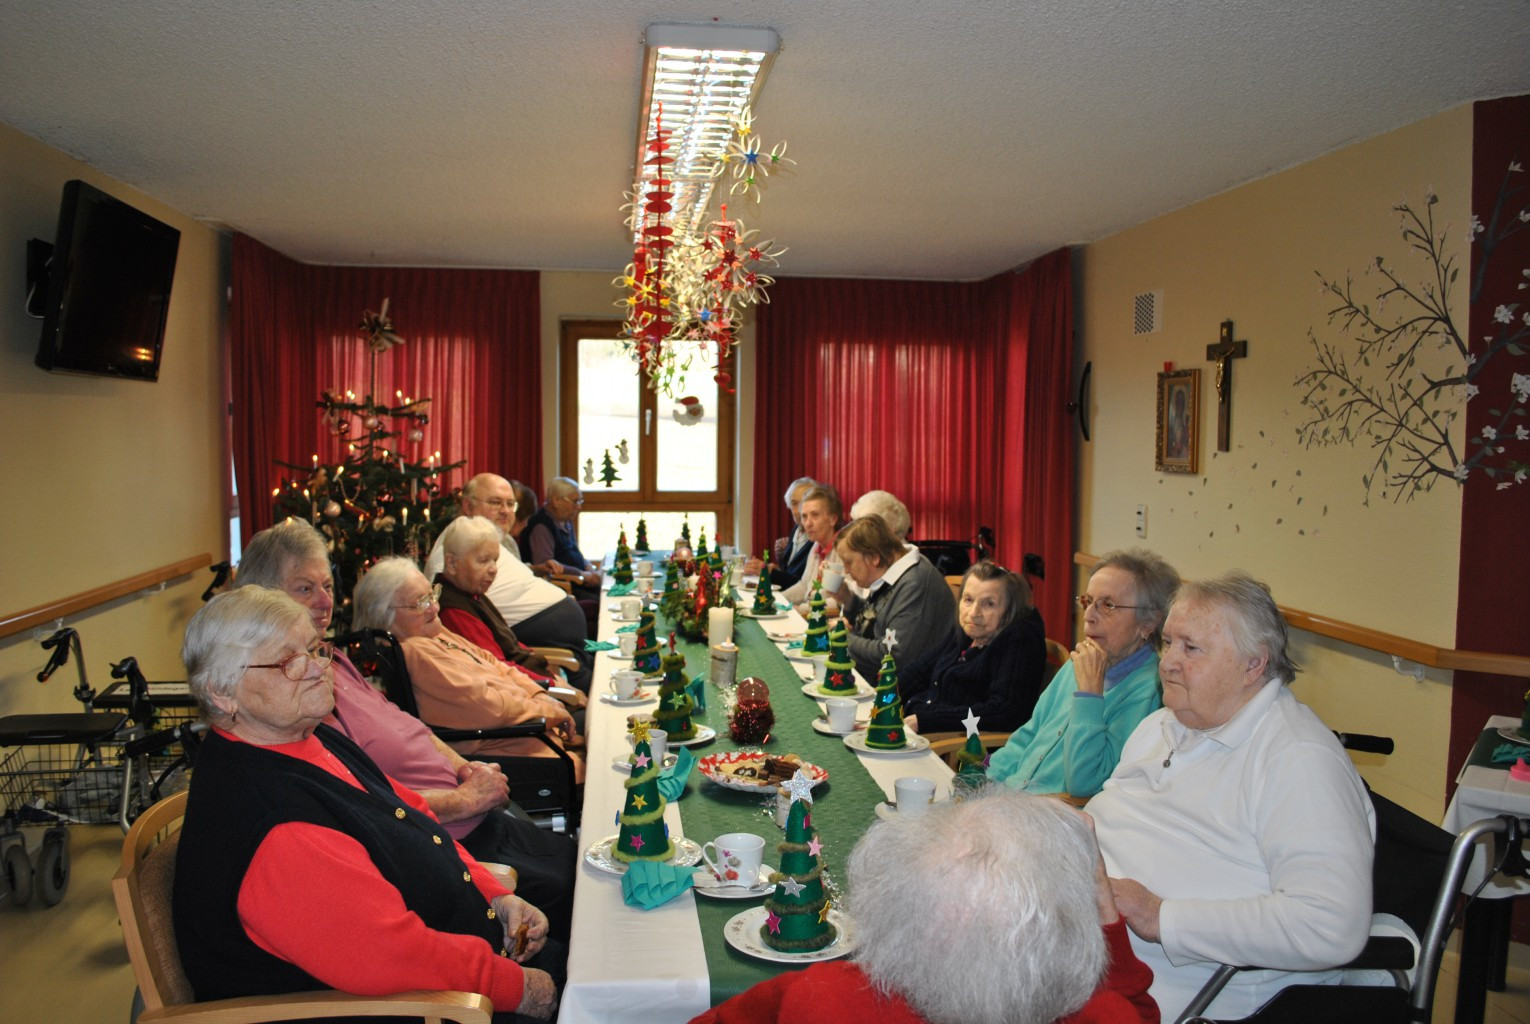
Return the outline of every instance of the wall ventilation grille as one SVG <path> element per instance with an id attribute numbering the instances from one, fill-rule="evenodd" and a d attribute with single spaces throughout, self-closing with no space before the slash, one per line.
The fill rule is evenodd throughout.
<path id="1" fill-rule="evenodd" d="M 1158 333 L 1163 328 L 1163 292 L 1159 290 L 1137 294 L 1133 300 L 1133 335 L 1146 335 Z"/>

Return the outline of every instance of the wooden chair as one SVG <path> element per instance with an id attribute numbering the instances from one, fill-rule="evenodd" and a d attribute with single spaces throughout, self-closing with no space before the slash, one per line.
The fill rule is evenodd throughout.
<path id="1" fill-rule="evenodd" d="M 944 578 L 951 590 L 954 598 L 959 604 L 961 595 L 963 575 L 947 575 Z"/>
<path id="2" fill-rule="evenodd" d="M 121 866 L 112 881 L 112 890 L 143 1007 L 136 1019 L 141 1024 L 170 1021 L 234 1024 L 344 1016 L 422 1017 L 431 1024 L 449 1020 L 472 1024 L 489 1024 L 494 1009 L 486 996 L 472 993 L 415 991 L 380 997 L 358 996 L 330 990 L 197 1002 L 182 967 L 173 930 L 171 903 L 180 823 L 188 795 L 183 791 L 154 804 L 135 821 L 124 840 Z"/>

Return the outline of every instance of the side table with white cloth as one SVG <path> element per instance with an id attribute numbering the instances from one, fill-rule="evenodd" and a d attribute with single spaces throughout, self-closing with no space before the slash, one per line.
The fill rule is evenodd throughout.
<path id="1" fill-rule="evenodd" d="M 1487 885 L 1467 910 L 1463 925 L 1455 1018 L 1456 1024 L 1479 1024 L 1484 1018 L 1486 990 L 1503 991 L 1513 898 L 1530 894 L 1530 880 L 1497 876 Z M 1457 776 L 1457 788 L 1445 813 L 1442 828 L 1457 834 L 1474 822 L 1504 814 L 1530 818 L 1530 782 L 1514 779 L 1507 769 L 1478 764 L 1471 757 Z M 1468 893 L 1475 890 L 1485 875 L 1489 846 L 1485 843 L 1480 844 L 1463 889 Z M 1520 719 L 1500 715 L 1489 718 L 1485 729 L 1518 729 Z"/>
<path id="2" fill-rule="evenodd" d="M 719 928 L 703 929 L 695 895 L 689 891 L 648 912 L 624 904 L 620 880 L 582 862 L 576 884 L 568 973 L 559 1019 L 564 1024 L 684 1022 L 733 992 L 717 990 L 708 968 L 708 953 L 727 946 Z M 580 851 L 617 828 L 614 823 L 624 802 L 623 774 L 612 768 L 613 760 L 631 753 L 625 734 L 628 714 L 653 710 L 653 705 L 617 707 L 603 699 L 611 672 L 628 663 L 605 652 L 597 655 L 586 727 L 588 769 Z M 821 707 L 798 692 L 805 667 L 789 661 L 759 628 L 801 634 L 806 624 L 794 611 L 781 618 L 753 624 L 740 617 L 734 632 L 749 664 L 766 667 L 777 718 L 776 734 L 790 739 L 769 745 L 772 752 L 794 752 L 810 760 L 843 745 L 837 738 L 816 735 L 807 727 Z M 843 771 L 864 771 L 890 801 L 898 777 L 917 774 L 937 781 L 937 800 L 949 795 L 950 768 L 938 757 L 928 751 L 899 758 L 856 757 Z M 740 748 L 729 739 L 721 691 L 708 684 L 709 708 L 698 720 L 718 730 L 717 740 L 693 749 L 698 757 Z M 696 770 L 681 801 L 668 804 L 664 818 L 674 838 L 683 836 L 681 804 L 703 798 L 698 787 L 711 786 Z M 620 627 L 608 609 L 619 601 L 603 597 L 599 620 L 599 639 L 613 642 Z M 760 814 L 757 828 L 771 851 L 780 837 L 779 828 Z M 706 675 L 709 666 L 692 645 L 688 650 L 687 676 Z M 826 824 L 819 829 L 846 853 L 859 834 L 830 835 Z M 768 974 L 787 968 L 762 963 L 756 970 Z M 700 843 L 716 836 L 697 834 L 688 837 Z M 833 777 L 824 804 L 835 798 Z M 661 645 L 668 631 L 660 615 Z M 842 785 L 840 799 L 850 796 Z"/>

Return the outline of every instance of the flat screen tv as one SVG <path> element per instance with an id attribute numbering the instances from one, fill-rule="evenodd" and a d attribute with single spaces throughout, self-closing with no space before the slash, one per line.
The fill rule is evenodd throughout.
<path id="1" fill-rule="evenodd" d="M 152 381 L 157 380 L 180 235 L 179 231 L 78 179 L 65 184 L 56 238 L 46 276 L 43 328 L 36 364 L 47 370 L 122 377 Z"/>

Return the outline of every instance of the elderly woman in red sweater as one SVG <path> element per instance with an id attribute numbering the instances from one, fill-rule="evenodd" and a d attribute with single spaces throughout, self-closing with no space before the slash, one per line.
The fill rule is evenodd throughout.
<path id="1" fill-rule="evenodd" d="M 853 850 L 848 861 L 848 904 L 858 932 L 854 960 L 823 963 L 762 982 L 694 1019 L 690 1024 L 841 1024 L 848 1021 L 911 1024 L 1158 1024 L 1158 1009 L 1147 991 L 1153 975 L 1134 955 L 1087 818 L 1061 802 L 995 787 L 977 798 L 938 804 L 920 818 L 875 823 Z"/>
<path id="2" fill-rule="evenodd" d="M 196 996 L 201 1000 L 330 988 L 366 995 L 441 988 L 485 993 L 499 1011 L 549 1018 L 555 1006 L 554 982 L 547 972 L 519 964 L 537 954 L 546 940 L 547 921 L 540 911 L 510 893 L 449 836 L 420 796 L 386 776 L 354 742 L 321 722 L 334 708 L 329 645 L 320 641 L 307 610 L 279 590 L 248 586 L 213 598 L 188 625 L 182 652 L 192 692 L 213 728 L 198 750 L 197 769 L 180 836 L 171 908 L 182 961 Z"/>

